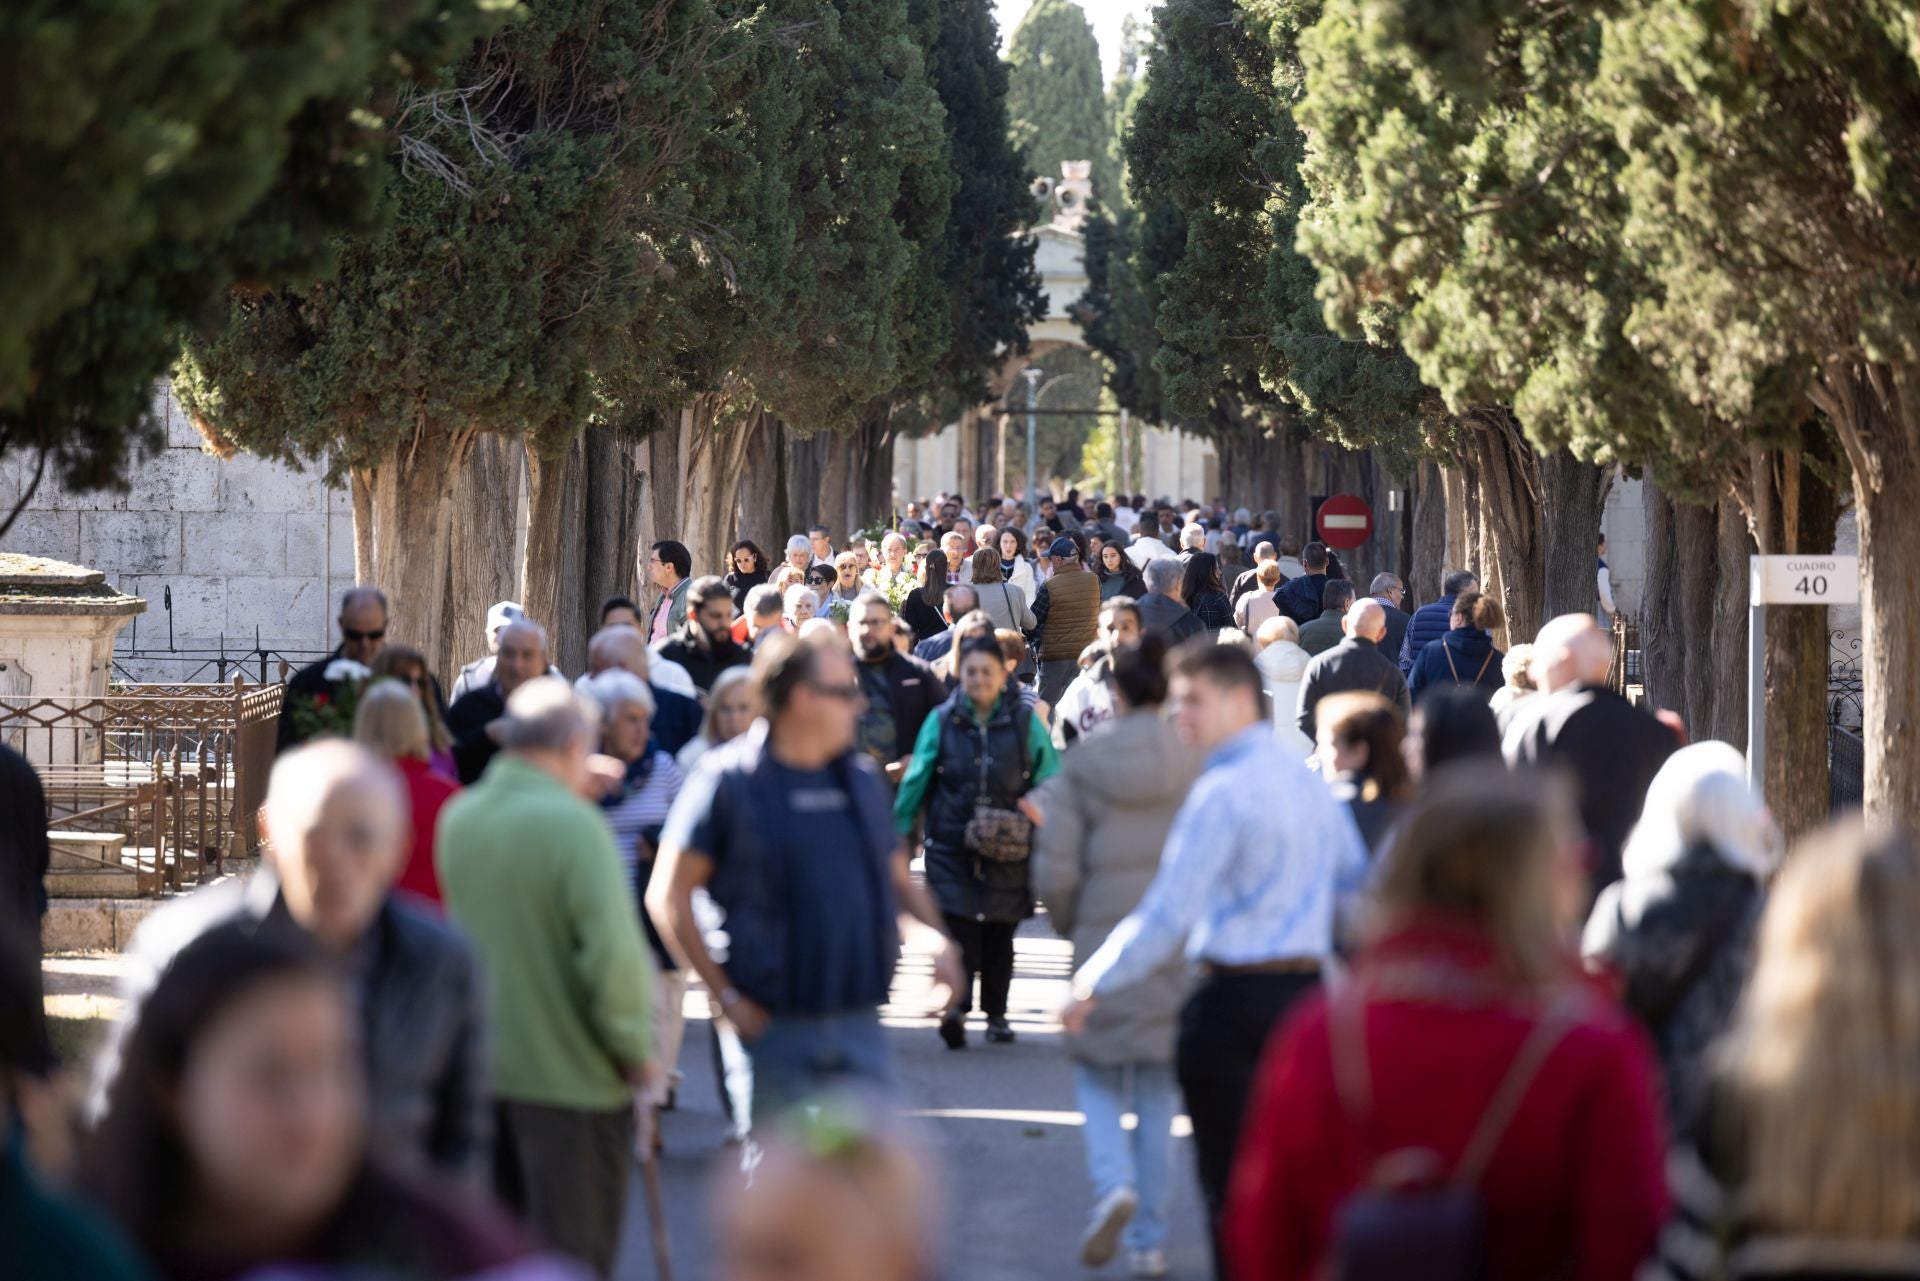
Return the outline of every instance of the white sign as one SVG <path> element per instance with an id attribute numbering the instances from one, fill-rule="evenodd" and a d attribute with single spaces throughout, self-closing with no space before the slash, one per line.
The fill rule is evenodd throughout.
<path id="1" fill-rule="evenodd" d="M 1754 605 L 1804 605 L 1857 604 L 1859 600 L 1859 558 L 1851 556 L 1774 555 L 1750 557 L 1750 603 Z"/>

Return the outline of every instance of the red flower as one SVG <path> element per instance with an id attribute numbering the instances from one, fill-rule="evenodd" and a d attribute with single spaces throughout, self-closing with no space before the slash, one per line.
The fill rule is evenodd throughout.
<path id="1" fill-rule="evenodd" d="M 321 708 L 329 706 L 332 700 L 331 692 L 322 691 L 315 694 L 312 701 L 316 707 Z"/>

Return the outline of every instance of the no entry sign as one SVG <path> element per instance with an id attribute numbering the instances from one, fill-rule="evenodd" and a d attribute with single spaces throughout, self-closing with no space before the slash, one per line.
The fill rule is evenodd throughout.
<path id="1" fill-rule="evenodd" d="M 1328 497 L 1320 506 L 1316 521 L 1316 528 L 1321 540 L 1331 547 L 1342 550 L 1357 548 L 1366 542 L 1373 529 L 1373 514 L 1369 505 L 1360 497 L 1348 494 L 1339 494 Z"/>

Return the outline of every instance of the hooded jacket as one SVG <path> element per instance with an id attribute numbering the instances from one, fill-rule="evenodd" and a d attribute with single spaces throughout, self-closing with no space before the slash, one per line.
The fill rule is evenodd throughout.
<path id="1" fill-rule="evenodd" d="M 1475 687 L 1488 700 L 1504 681 L 1502 662 L 1505 654 L 1494 646 L 1490 633 L 1469 626 L 1450 630 L 1420 651 L 1408 678 L 1410 696 L 1416 701 L 1428 687 L 1454 685 Z"/>
<path id="2" fill-rule="evenodd" d="M 1041 787 L 1038 799 L 1047 821 L 1038 831 L 1032 865 L 1033 889 L 1046 906 L 1054 929 L 1073 944 L 1075 969 L 1097 950 L 1114 926 L 1136 907 L 1156 873 L 1168 830 L 1200 767 L 1199 754 L 1180 745 L 1173 729 L 1156 711 L 1142 709 L 1121 714 L 1100 731 L 1100 750 L 1067 753 L 1059 776 Z M 1132 1062 L 1171 1063 L 1178 1011 L 1186 990 L 1185 962 L 1176 956 L 1143 983 L 1095 1006 L 1083 1035 L 1068 1037 L 1068 1052 L 1078 1061 L 1106 1067 Z"/>
<path id="3" fill-rule="evenodd" d="M 1314 752 L 1315 745 L 1298 727 L 1296 722 L 1301 684 L 1312 656 L 1294 642 L 1279 640 L 1260 651 L 1254 658 L 1272 705 L 1272 715 L 1281 741 L 1297 749 L 1302 759 Z"/>

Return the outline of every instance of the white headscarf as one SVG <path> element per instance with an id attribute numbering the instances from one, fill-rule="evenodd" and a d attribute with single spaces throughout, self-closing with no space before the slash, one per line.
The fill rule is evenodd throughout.
<path id="1" fill-rule="evenodd" d="M 1623 851 L 1623 871 L 1628 880 L 1659 875 L 1673 868 L 1690 845 L 1709 844 L 1728 865 L 1761 880 L 1768 876 L 1779 861 L 1782 837 L 1762 801 L 1747 784 L 1744 755 L 1725 742 L 1707 741 L 1680 749 L 1668 759 L 1649 786 L 1642 814 Z"/>

